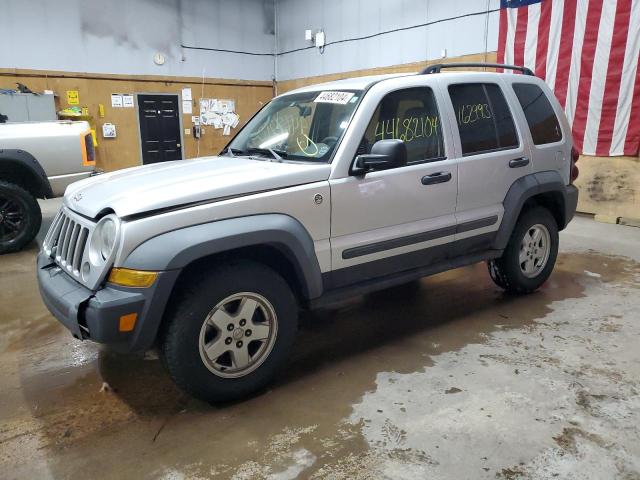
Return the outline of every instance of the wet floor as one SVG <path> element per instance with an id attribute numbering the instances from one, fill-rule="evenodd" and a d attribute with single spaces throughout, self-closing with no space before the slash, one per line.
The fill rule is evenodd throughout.
<path id="1" fill-rule="evenodd" d="M 453 271 L 303 315 L 297 345 L 288 368 L 268 391 L 240 403 L 212 406 L 185 397 L 171 383 L 155 355 L 121 356 L 90 343 L 76 341 L 51 317 L 39 299 L 34 272 L 36 247 L 0 260 L 0 478 L 219 478 L 254 479 L 451 478 L 519 478 L 640 479 L 640 296 L 640 229 L 598 223 L 578 217 L 561 236 L 561 254 L 552 277 L 538 293 L 521 297 L 505 295 L 492 284 L 483 264 Z"/>

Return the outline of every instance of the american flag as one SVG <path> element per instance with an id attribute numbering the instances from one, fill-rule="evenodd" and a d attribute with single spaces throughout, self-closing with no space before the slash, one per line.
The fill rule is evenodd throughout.
<path id="1" fill-rule="evenodd" d="M 572 127 L 576 148 L 584 154 L 601 156 L 638 155 L 640 142 L 640 0 L 501 0 L 497 62 L 528 66 L 552 88 L 565 111 Z"/>

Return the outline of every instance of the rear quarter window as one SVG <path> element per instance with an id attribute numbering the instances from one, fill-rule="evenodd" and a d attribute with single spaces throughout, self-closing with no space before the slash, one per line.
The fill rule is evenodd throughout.
<path id="1" fill-rule="evenodd" d="M 515 126 L 509 108 L 499 85 L 488 83 L 469 83 L 467 84 L 455 84 L 448 87 L 449 94 L 454 108 L 464 156 L 512 148 L 516 148 L 519 144 Z"/>
<path id="2" fill-rule="evenodd" d="M 514 83 L 513 88 L 524 113 L 535 145 L 540 145 L 556 142 L 562 140 L 562 131 L 552 106 L 546 95 L 540 87 L 534 84 Z"/>

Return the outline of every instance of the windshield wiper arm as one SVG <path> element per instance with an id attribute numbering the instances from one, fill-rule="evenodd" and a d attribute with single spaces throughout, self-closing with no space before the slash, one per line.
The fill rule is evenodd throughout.
<path id="1" fill-rule="evenodd" d="M 270 154 L 275 160 L 280 162 L 287 157 L 287 152 L 279 150 L 274 150 L 270 148 L 248 148 L 246 152 L 253 153 L 260 153 L 264 154 L 266 153 Z"/>
<path id="2" fill-rule="evenodd" d="M 234 157 L 236 153 L 237 154 L 242 154 L 244 153 L 242 150 L 229 147 L 227 147 L 224 151 L 223 153 L 230 154 L 228 155 Z"/>

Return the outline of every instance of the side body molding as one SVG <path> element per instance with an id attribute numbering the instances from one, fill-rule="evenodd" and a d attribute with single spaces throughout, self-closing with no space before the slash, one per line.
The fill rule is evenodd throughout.
<path id="1" fill-rule="evenodd" d="M 0 172 L 6 166 L 9 171 L 24 171 L 29 176 L 26 178 L 32 182 L 32 191 L 35 196 L 39 198 L 52 198 L 53 194 L 52 189 L 44 169 L 34 156 L 25 150 L 13 149 L 0 149 Z"/>
<path id="2" fill-rule="evenodd" d="M 578 190 L 572 185 L 565 185 L 558 171 L 545 171 L 527 175 L 514 182 L 505 196 L 504 204 L 504 214 L 502 222 L 494 241 L 493 248 L 499 250 L 505 249 L 524 204 L 530 198 L 539 194 L 551 192 L 557 193 L 557 197 L 559 201 L 560 221 L 558 226 L 559 230 L 564 229 L 575 213 L 578 197 Z"/>
<path id="3" fill-rule="evenodd" d="M 308 232 L 300 222 L 290 216 L 282 214 L 260 214 L 211 222 L 184 228 L 165 233 L 150 239 L 136 248 L 121 265 L 126 268 L 158 271 L 182 269 L 194 261 L 210 255 L 250 246 L 266 245 L 278 249 L 293 264 L 302 293 L 308 299 L 319 297 L 322 293 L 322 275 L 315 252 L 314 243 Z"/>

